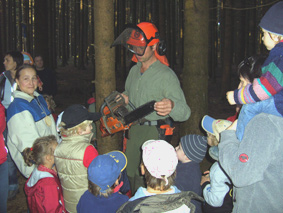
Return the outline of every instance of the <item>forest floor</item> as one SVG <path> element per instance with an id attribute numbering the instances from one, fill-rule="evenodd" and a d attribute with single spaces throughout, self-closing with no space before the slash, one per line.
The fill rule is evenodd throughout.
<path id="1" fill-rule="evenodd" d="M 57 106 L 56 113 L 60 113 L 62 111 L 68 106 L 72 104 L 86 104 L 87 99 L 91 97 L 91 92 L 92 86 L 89 80 L 93 78 L 91 75 L 91 67 L 87 68 L 87 70 L 80 70 L 76 69 L 71 66 L 68 66 L 63 68 L 58 68 L 56 71 L 57 76 L 58 92 L 55 98 L 55 101 Z M 219 96 L 220 92 L 221 79 L 217 78 L 214 80 L 209 80 L 208 91 L 209 91 L 208 98 L 209 96 L 208 105 L 208 115 L 218 119 L 224 119 L 235 114 L 235 107 L 229 105 L 227 101 Z M 26 179 L 19 173 L 18 174 L 20 188 L 19 192 L 14 200 L 8 201 L 8 213 L 20 213 L 27 212 L 27 207 L 26 198 L 23 190 Z M 213 160 L 207 155 L 201 164 L 202 171 L 206 171 L 210 167 L 213 162 Z"/>

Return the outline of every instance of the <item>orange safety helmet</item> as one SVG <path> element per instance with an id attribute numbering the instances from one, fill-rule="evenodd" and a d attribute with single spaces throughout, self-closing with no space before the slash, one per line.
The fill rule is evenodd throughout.
<path id="1" fill-rule="evenodd" d="M 147 46 L 153 46 L 154 44 L 159 42 L 159 34 L 158 30 L 154 24 L 147 22 L 142 22 L 137 25 L 137 27 L 138 27 L 142 30 L 146 37 L 148 41 Z"/>
<path id="2" fill-rule="evenodd" d="M 168 66 L 169 66 L 168 60 L 167 59 L 165 55 L 166 47 L 166 46 L 165 42 L 160 40 L 160 36 L 158 30 L 154 24 L 149 22 L 142 22 L 135 26 L 128 26 L 115 40 L 111 46 L 112 47 L 117 45 L 121 45 L 125 46 L 128 50 L 134 53 L 132 60 L 137 63 L 137 60 L 136 55 L 141 56 L 143 56 L 145 52 L 147 46 L 152 46 L 157 43 L 158 43 L 158 45 L 155 51 L 155 55 L 160 62 Z"/>
<path id="3" fill-rule="evenodd" d="M 147 22 L 143 22 L 141 23 L 140 23 L 136 26 L 130 26 L 125 29 L 118 37 L 113 43 L 111 46 L 112 47 L 120 44 L 124 46 L 129 50 L 135 54 L 142 56 L 144 53 L 147 46 L 151 46 L 159 42 L 159 34 L 157 29 L 155 25 L 151 23 Z"/>

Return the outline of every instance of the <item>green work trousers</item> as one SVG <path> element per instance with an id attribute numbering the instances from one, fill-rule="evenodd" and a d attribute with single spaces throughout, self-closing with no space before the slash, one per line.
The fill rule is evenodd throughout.
<path id="1" fill-rule="evenodd" d="M 154 139 L 158 139 L 158 132 L 156 126 L 140 125 L 135 125 L 130 128 L 129 133 L 129 138 L 127 142 L 127 146 L 125 154 L 126 154 L 128 162 L 126 170 L 127 170 L 127 174 L 130 182 L 132 194 L 134 194 L 139 187 L 141 186 L 145 187 L 145 183 L 144 178 L 141 174 L 140 170 L 140 166 L 142 153 L 142 145 L 145 141 Z"/>

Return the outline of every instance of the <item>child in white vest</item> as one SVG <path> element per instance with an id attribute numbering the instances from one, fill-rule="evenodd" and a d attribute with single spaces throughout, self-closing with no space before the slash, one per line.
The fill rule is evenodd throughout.
<path id="1" fill-rule="evenodd" d="M 76 207 L 82 194 L 88 189 L 87 169 L 94 158 L 98 156 L 98 152 L 90 143 L 93 134 L 92 131 L 92 122 L 100 119 L 101 115 L 100 113 L 90 113 L 83 105 L 76 104 L 67 108 L 63 113 L 61 121 L 59 125 L 62 139 L 61 143 L 57 147 L 54 154 L 55 156 L 55 162 L 60 180 L 62 185 L 65 204 L 68 212 L 76 212 Z"/>

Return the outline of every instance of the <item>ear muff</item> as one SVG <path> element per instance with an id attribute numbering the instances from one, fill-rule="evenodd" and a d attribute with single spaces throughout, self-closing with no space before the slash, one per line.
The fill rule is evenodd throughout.
<path id="1" fill-rule="evenodd" d="M 162 56 L 166 54 L 166 48 L 167 50 L 166 45 L 166 44 L 165 40 L 160 39 L 160 37 L 159 32 L 156 32 L 155 34 L 155 38 L 158 38 L 159 40 L 159 41 L 156 48 L 157 52 L 160 56 Z"/>
<path id="2" fill-rule="evenodd" d="M 167 50 L 166 46 L 166 42 L 164 40 L 160 40 L 156 48 L 157 52 L 160 56 L 162 56 L 166 54 L 166 48 Z"/>

